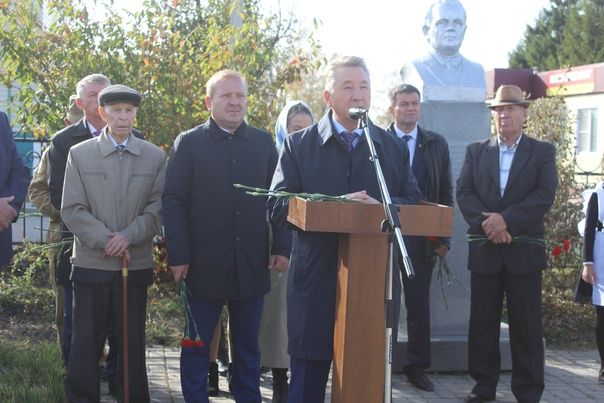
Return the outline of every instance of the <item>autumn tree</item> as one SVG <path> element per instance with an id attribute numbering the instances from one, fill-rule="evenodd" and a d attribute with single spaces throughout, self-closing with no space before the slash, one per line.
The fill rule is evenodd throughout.
<path id="1" fill-rule="evenodd" d="M 249 123 L 269 130 L 274 124 L 285 85 L 296 81 L 308 69 L 309 57 L 299 44 L 303 36 L 308 36 L 294 17 L 285 18 L 278 14 L 262 15 L 258 0 L 209 0 L 202 5 L 199 0 L 145 0 L 139 12 L 131 14 L 116 11 L 111 0 L 98 1 L 94 10 L 86 0 L 52 0 L 47 3 L 48 21 L 39 19 L 39 2 L 17 2 L 9 8 L 5 1 L 0 12 L 0 47 L 2 54 L 0 61 L 1 81 L 4 86 L 11 86 L 17 121 L 25 131 L 46 137 L 63 126 L 62 118 L 66 100 L 74 92 L 77 81 L 85 75 L 97 72 L 105 74 L 114 83 L 127 84 L 144 94 L 136 126 L 150 139 L 160 145 L 170 144 L 176 134 L 204 122 L 209 114 L 204 104 L 205 83 L 212 74 L 224 68 L 236 69 L 248 79 L 250 98 L 248 117 Z"/>

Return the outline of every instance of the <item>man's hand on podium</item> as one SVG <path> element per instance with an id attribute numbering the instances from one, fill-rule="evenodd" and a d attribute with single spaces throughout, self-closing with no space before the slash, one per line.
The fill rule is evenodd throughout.
<path id="1" fill-rule="evenodd" d="M 346 198 L 355 201 L 360 202 L 366 204 L 381 204 L 377 200 L 368 195 L 366 191 L 362 190 L 357 192 L 351 193 L 346 195 Z"/>

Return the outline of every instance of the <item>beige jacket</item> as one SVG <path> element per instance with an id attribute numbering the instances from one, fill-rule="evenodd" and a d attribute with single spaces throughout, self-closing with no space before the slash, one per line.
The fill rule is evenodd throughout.
<path id="1" fill-rule="evenodd" d="M 66 169 L 63 189 L 61 213 L 62 219 L 75 236 L 72 263 L 77 267 L 115 271 L 121 269 L 121 260 L 117 258 L 104 258 L 103 253 L 110 232 L 119 232 L 129 240 L 131 260 L 129 270 L 149 269 L 153 267 L 152 248 L 152 238 L 159 233 L 161 226 L 161 196 L 164 184 L 166 164 L 166 154 L 155 145 L 130 135 L 126 148 L 121 154 L 117 151 L 107 133 L 105 128 L 100 136 L 80 143 L 70 149 Z"/>
<path id="2" fill-rule="evenodd" d="M 50 200 L 50 196 L 48 186 L 48 148 L 46 148 L 42 154 L 40 161 L 31 181 L 28 190 L 28 198 L 37 209 L 44 215 L 49 217 L 49 222 L 48 231 L 46 239 L 49 243 L 59 242 L 61 240 L 60 225 L 60 212 L 53 207 Z"/>

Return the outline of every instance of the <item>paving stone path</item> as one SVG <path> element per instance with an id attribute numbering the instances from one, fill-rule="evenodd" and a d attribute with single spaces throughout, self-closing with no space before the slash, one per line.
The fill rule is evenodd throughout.
<path id="1" fill-rule="evenodd" d="M 546 350 L 545 390 L 541 401 L 545 403 L 562 402 L 567 403 L 604 402 L 604 384 L 597 383 L 597 375 L 599 368 L 599 358 L 596 350 L 584 351 L 570 351 Z M 407 383 L 404 375 L 394 374 L 392 379 L 393 389 L 393 402 L 422 402 L 435 403 L 462 402 L 474 384 L 467 372 L 456 373 L 433 373 L 429 374 L 435 385 L 435 392 L 420 392 Z M 180 382 L 179 363 L 179 349 L 160 346 L 152 346 L 147 348 L 147 362 L 151 399 L 155 403 L 184 403 Z M 497 402 L 516 402 L 510 388 L 511 374 L 507 372 L 502 374 L 497 393 Z M 220 385 L 221 393 L 219 397 L 211 398 L 209 402 L 234 402 L 233 396 L 229 394 L 226 379 L 220 376 Z M 261 389 L 263 402 L 271 402 L 271 377 L 269 372 L 261 377 Z M 107 403 L 116 401 L 107 394 L 106 385 L 103 385 L 103 395 L 102 402 Z M 330 402 L 329 387 L 326 402 Z"/>

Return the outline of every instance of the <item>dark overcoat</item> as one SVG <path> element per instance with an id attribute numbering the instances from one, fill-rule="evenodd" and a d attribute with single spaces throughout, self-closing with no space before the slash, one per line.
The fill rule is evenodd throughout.
<path id="1" fill-rule="evenodd" d="M 306 232 L 296 229 L 293 234 L 288 283 L 288 354 L 299 359 L 328 360 L 332 359 L 338 260 L 338 235 L 330 233 Z M 337 137 L 329 112 L 315 125 L 289 136 L 285 141 L 271 188 L 278 190 L 339 195 L 363 190 L 376 199 L 381 199 L 374 167 L 369 158 L 369 150 L 365 137 L 361 138 L 350 155 L 344 145 Z M 408 151 L 401 140 L 369 122 L 369 128 L 391 197 L 394 202 L 403 204 L 417 203 L 422 197 L 410 169 Z M 284 199 L 269 198 L 271 220 L 282 223 L 287 219 L 288 201 Z"/>
<path id="2" fill-rule="evenodd" d="M 269 234 L 265 197 L 257 197 L 246 194 L 244 190 L 235 188 L 234 183 L 253 187 L 268 188 L 277 162 L 277 152 L 271 134 L 243 123 L 233 134 L 222 131 L 211 118 L 206 123 L 179 135 L 175 141 L 173 153 L 169 161 L 163 197 L 163 216 L 169 265 L 189 265 L 186 284 L 194 297 L 204 299 L 242 299 L 260 296 L 269 291 L 270 283 L 268 266 L 269 248 Z M 285 241 L 278 235 L 284 233 L 287 238 L 288 231 L 277 232 L 272 247 L 273 254 L 289 256 L 289 238 Z"/>
<path id="3" fill-rule="evenodd" d="M 10 203 L 14 209 L 19 212 L 24 202 L 30 179 L 29 173 L 22 159 L 17 150 L 12 131 L 7 117 L 4 112 L 0 112 L 0 197 L 7 197 L 14 196 L 14 200 Z M 0 231 L 0 267 L 8 263 L 12 257 L 12 232 L 10 227 Z"/>

